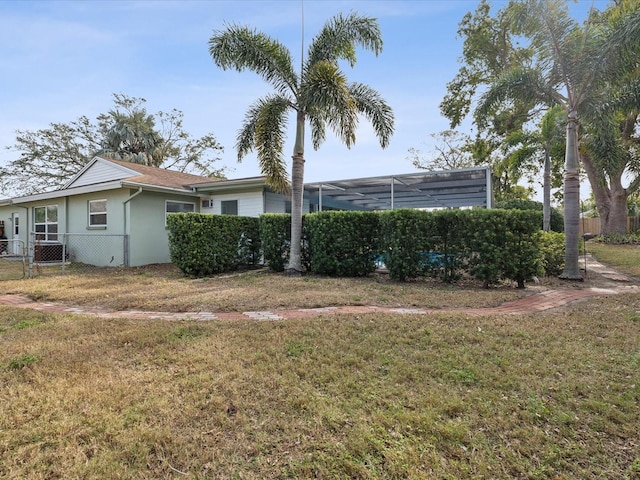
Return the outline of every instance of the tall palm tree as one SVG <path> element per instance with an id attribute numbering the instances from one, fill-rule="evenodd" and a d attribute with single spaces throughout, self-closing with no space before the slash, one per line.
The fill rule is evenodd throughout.
<path id="1" fill-rule="evenodd" d="M 376 19 L 352 13 L 347 16 L 339 15 L 329 20 L 310 44 L 306 58 L 302 59 L 301 73 L 296 73 L 291 54 L 285 46 L 273 38 L 246 27 L 232 25 L 221 31 L 215 31 L 209 42 L 209 51 L 216 65 L 224 69 L 252 70 L 273 86 L 275 92 L 257 100 L 248 110 L 236 140 L 239 161 L 255 148 L 261 170 L 271 187 L 278 192 L 288 192 L 289 185 L 283 151 L 288 115 L 293 110 L 296 120 L 296 132 L 292 158 L 291 191 L 292 202 L 291 245 L 288 273 L 299 274 L 302 270 L 300 253 L 301 247 L 302 213 L 304 170 L 305 124 L 309 122 L 313 147 L 317 150 L 325 138 L 327 126 L 331 129 L 349 149 L 354 144 L 359 114 L 364 115 L 371 123 L 382 147 L 387 146 L 394 129 L 394 117 L 391 109 L 377 91 L 364 84 L 348 82 L 338 63 L 342 59 L 353 67 L 356 61 L 357 45 L 378 55 L 382 48 L 382 38 Z"/>
<path id="2" fill-rule="evenodd" d="M 558 147 L 562 136 L 563 125 L 565 124 L 565 112 L 560 106 L 556 105 L 545 113 L 541 120 L 537 130 L 533 131 L 518 130 L 508 135 L 503 143 L 503 148 L 509 150 L 509 154 L 506 159 L 506 164 L 517 171 L 537 172 L 542 164 L 543 176 L 543 231 L 551 231 L 551 198 L 552 176 L 552 159 L 555 166 L 563 157 Z"/>
<path id="3" fill-rule="evenodd" d="M 559 0 L 524 0 L 510 5 L 516 30 L 531 40 L 531 44 L 536 53 L 535 62 L 531 67 L 522 65 L 509 69 L 493 83 L 483 97 L 479 109 L 480 113 L 490 111 L 492 106 L 507 99 L 528 100 L 548 106 L 561 105 L 567 113 L 564 185 L 565 231 L 565 268 L 559 278 L 582 280 L 578 262 L 580 199 L 580 174 L 578 127 L 580 113 L 585 104 L 599 87 L 611 77 L 619 74 L 621 58 L 620 52 L 627 49 L 627 45 L 639 41 L 633 25 L 628 30 L 634 35 L 622 36 L 605 28 L 597 22 L 596 12 L 591 12 L 583 27 L 569 17 L 566 2 Z"/>
<path id="4" fill-rule="evenodd" d="M 124 113 L 116 110 L 110 112 L 112 124 L 105 132 L 102 147 L 98 154 L 113 158 L 156 167 L 160 167 L 165 158 L 164 152 L 165 142 L 155 128 L 155 122 L 153 116 L 148 114 L 145 109 L 136 109 L 130 112 Z"/>
<path id="5" fill-rule="evenodd" d="M 616 233 L 627 234 L 628 199 L 636 194 L 640 189 L 640 173 L 638 128 L 640 127 L 640 65 L 637 60 L 640 53 L 640 39 L 637 39 L 635 46 L 624 40 L 628 37 L 634 38 L 634 23 L 636 39 L 640 14 L 640 4 L 635 0 L 620 0 L 605 12 L 603 19 L 629 48 L 621 50 L 622 60 L 618 75 L 600 86 L 599 92 L 587 104 L 582 114 L 584 128 L 581 137 L 581 159 L 591 186 L 602 228 L 601 233 L 606 234 Z"/>

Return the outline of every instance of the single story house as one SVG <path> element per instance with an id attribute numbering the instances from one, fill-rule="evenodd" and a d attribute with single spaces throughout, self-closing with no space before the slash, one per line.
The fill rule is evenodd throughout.
<path id="1" fill-rule="evenodd" d="M 269 189 L 264 177 L 219 180 L 96 156 L 59 190 L 8 199 L 0 201 L 0 220 L 9 241 L 8 248 L 16 254 L 35 246 L 36 260 L 54 260 L 61 260 L 63 242 L 67 259 L 99 266 L 135 266 L 170 262 L 166 218 L 170 213 L 187 212 L 257 216 L 263 213 L 290 213 L 290 199 Z M 304 211 L 311 212 L 329 209 L 356 209 L 365 210 L 407 207 L 424 208 L 471 206 L 491 207 L 491 176 L 487 168 L 445 172 L 434 172 L 309 184 L 305 186 Z"/>

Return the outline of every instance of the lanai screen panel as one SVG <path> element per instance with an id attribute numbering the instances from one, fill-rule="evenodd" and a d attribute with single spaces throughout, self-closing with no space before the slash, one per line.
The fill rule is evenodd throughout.
<path id="1" fill-rule="evenodd" d="M 470 169 L 430 172 L 429 171 L 407 174 L 312 183 L 305 185 L 305 191 L 310 201 L 317 204 L 319 210 L 326 208 L 337 208 L 359 210 L 382 210 L 402 208 L 430 208 L 491 207 L 491 175 L 488 167 Z"/>

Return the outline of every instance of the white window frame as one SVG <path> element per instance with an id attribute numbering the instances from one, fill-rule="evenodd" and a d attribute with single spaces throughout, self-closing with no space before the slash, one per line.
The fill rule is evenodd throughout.
<path id="1" fill-rule="evenodd" d="M 180 201 L 170 200 L 166 200 L 165 203 L 165 227 L 167 223 L 167 221 L 166 220 L 170 214 L 179 213 L 195 213 L 196 211 L 196 204 L 193 202 Z M 169 212 L 168 210 L 169 204 L 191 205 L 191 210 L 189 211 L 181 211 Z"/>
<path id="2" fill-rule="evenodd" d="M 239 203 L 237 199 L 232 199 L 230 200 L 222 200 L 220 204 L 220 213 L 223 214 L 229 215 L 233 215 L 237 216 L 239 213 Z M 228 213 L 224 213 L 223 211 L 225 203 L 226 204 L 232 204 L 230 203 L 235 203 L 235 213 L 230 214 Z"/>
<path id="3" fill-rule="evenodd" d="M 37 241 L 48 242 L 57 242 L 59 233 L 58 230 L 58 204 L 54 205 L 45 205 L 33 207 L 33 222 L 35 235 Z M 44 209 L 44 222 L 36 222 L 37 215 L 36 212 L 37 209 Z M 49 209 L 55 208 L 56 212 L 56 221 L 54 222 L 49 220 Z M 55 232 L 51 232 L 51 227 L 55 225 Z M 38 231 L 38 226 L 42 226 L 42 231 Z"/>
<path id="4" fill-rule="evenodd" d="M 107 211 L 107 199 L 97 199 L 93 200 L 88 200 L 88 228 L 106 228 L 108 220 Z M 100 202 L 104 203 L 104 210 L 92 212 L 92 205 L 98 204 Z M 95 223 L 93 218 L 104 215 L 104 223 Z"/>

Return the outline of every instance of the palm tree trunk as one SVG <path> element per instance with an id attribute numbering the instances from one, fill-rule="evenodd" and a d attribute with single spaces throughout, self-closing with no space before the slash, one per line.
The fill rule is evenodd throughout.
<path id="1" fill-rule="evenodd" d="M 292 197 L 291 216 L 291 239 L 289 263 L 287 269 L 287 274 L 292 275 L 302 275 L 301 250 L 302 218 L 304 174 L 304 138 L 305 116 L 303 112 L 298 111 L 296 123 L 296 140 L 294 148 L 294 153 L 292 157 L 292 180 L 291 193 Z"/>
<path id="2" fill-rule="evenodd" d="M 579 248 L 580 188 L 577 132 L 578 122 L 576 110 L 571 110 L 568 115 L 566 130 L 566 142 L 564 184 L 564 219 L 565 241 L 565 266 L 560 278 L 570 280 L 583 280 L 579 267 Z"/>
<path id="3" fill-rule="evenodd" d="M 545 145 L 544 175 L 543 178 L 543 231 L 550 232 L 550 224 L 551 210 L 550 206 L 551 200 L 551 166 L 549 149 L 548 145 Z"/>

